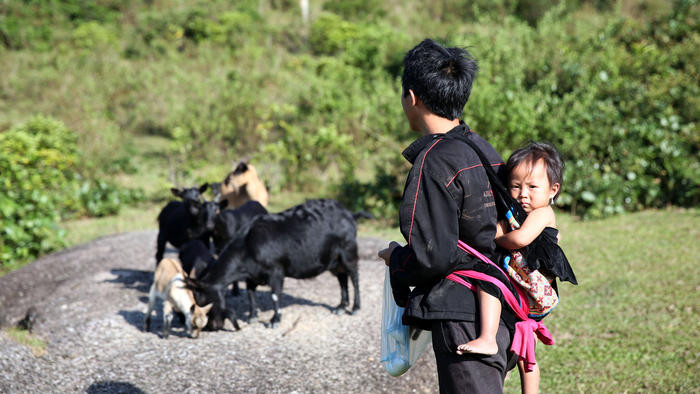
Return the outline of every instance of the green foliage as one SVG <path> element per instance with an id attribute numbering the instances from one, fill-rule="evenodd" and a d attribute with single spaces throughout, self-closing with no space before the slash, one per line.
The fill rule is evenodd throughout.
<path id="1" fill-rule="evenodd" d="M 387 12 L 382 6 L 382 2 L 378 2 L 370 0 L 350 0 L 346 1 L 333 1 L 324 3 L 322 8 L 326 11 L 339 15 L 346 19 L 365 21 L 371 19 L 380 19 L 384 17 Z"/>
<path id="2" fill-rule="evenodd" d="M 312 25 L 309 40 L 310 46 L 316 55 L 334 56 L 339 55 L 346 63 L 368 71 L 377 68 L 391 69 L 401 62 L 403 53 L 396 51 L 397 46 L 409 45 L 407 37 L 388 26 L 381 23 L 377 23 L 369 25 L 356 23 L 345 20 L 336 14 L 326 13 L 318 17 Z"/>
<path id="3" fill-rule="evenodd" d="M 398 225 L 398 206 L 401 202 L 402 194 L 402 186 L 403 179 L 397 179 L 397 175 L 381 171 L 372 182 L 362 182 L 358 180 L 354 180 L 341 184 L 337 192 L 339 200 L 342 204 L 353 212 L 365 210 L 371 213 L 375 218 L 386 219 L 393 225 Z"/>
<path id="4" fill-rule="evenodd" d="M 583 21 L 575 28 L 576 34 L 567 34 L 564 26 L 577 24 L 573 16 L 566 13 L 564 8 L 555 9 L 544 17 L 547 22 L 534 29 L 512 20 L 509 27 L 489 38 L 497 44 L 487 50 L 473 49 L 482 66 L 480 81 L 475 88 L 474 96 L 467 107 L 467 114 L 475 119 L 472 125 L 477 131 L 482 131 L 500 152 L 506 153 L 531 139 L 553 142 L 568 161 L 560 203 L 575 213 L 588 217 L 597 217 L 669 204 L 694 205 L 699 202 L 700 166 L 698 162 L 698 115 L 696 73 L 687 46 L 696 43 L 698 7 L 659 16 L 645 24 L 615 17 L 601 30 L 589 30 Z M 686 31 L 688 36 L 673 36 L 678 31 Z"/>
<path id="5" fill-rule="evenodd" d="M 72 0 L 50 1 L 28 0 L 30 1 L 8 1 L 0 4 L 0 43 L 9 49 L 22 49 L 26 48 L 43 51 L 49 50 L 60 40 L 64 38 L 61 33 L 55 33 L 56 27 L 65 24 L 78 26 L 92 22 L 97 25 L 108 22 L 114 24 L 121 15 L 121 11 L 129 5 L 129 1 L 98 1 Z M 102 32 L 95 30 L 98 36 L 103 36 Z M 83 33 L 88 33 L 83 27 Z"/>
<path id="6" fill-rule="evenodd" d="M 61 122 L 48 118 L 39 116 L 31 119 L 26 123 L 0 133 L 0 229 L 0 259 L 4 265 L 11 265 L 62 246 L 64 234 L 57 224 L 64 215 L 83 215 L 98 216 L 117 213 L 121 204 L 135 202 L 142 197 L 138 191 L 123 191 L 102 181 L 83 181 L 76 169 L 81 166 L 81 160 L 77 147 L 77 136 Z"/>
<path id="7" fill-rule="evenodd" d="M 544 392 L 692 392 L 698 389 L 695 374 L 698 346 L 693 334 L 700 326 L 700 321 L 693 318 L 697 311 L 697 301 L 688 295 L 693 294 L 700 268 L 687 262 L 688 256 L 698 252 L 697 241 L 700 232 L 695 224 L 700 214 L 699 209 L 663 209 L 620 215 L 602 220 L 579 221 L 567 215 L 556 215 L 562 237 L 561 244 L 576 274 L 579 284 L 559 283 L 560 305 L 543 321 L 555 339 L 555 346 L 537 346 L 537 361 L 542 371 L 540 390 Z M 504 387 L 505 393 L 521 393 L 518 373 L 514 370 Z"/>
<path id="8" fill-rule="evenodd" d="M 6 211 L 20 212 L 18 200 L 34 206 L 47 199 L 56 206 L 52 223 L 68 216 L 108 215 L 140 197 L 112 184 L 147 186 L 150 199 L 162 197 L 170 186 L 220 180 L 233 161 L 250 158 L 274 194 L 295 192 L 338 197 L 355 210 L 368 209 L 379 217 L 394 219 L 408 165 L 399 154 L 417 135 L 408 129 L 399 101 L 402 60 L 405 51 L 425 37 L 444 38 L 446 42 L 465 47 L 479 60 L 480 72 L 464 114 L 465 121 L 505 156 L 531 139 L 555 143 L 567 161 L 560 207 L 584 218 L 670 205 L 696 206 L 700 200 L 698 152 L 700 12 L 697 1 L 638 0 L 620 4 L 608 1 L 564 0 L 553 6 L 539 0 L 443 1 L 425 7 L 415 2 L 324 1 L 312 4 L 310 24 L 302 20 L 297 2 L 287 0 L 122 2 L 69 0 L 0 2 L 0 67 L 4 72 L 0 90 L 0 129 L 9 129 L 39 113 L 65 121 L 74 142 L 56 147 L 62 158 L 73 158 L 72 168 L 33 159 L 31 166 L 45 166 L 51 176 L 36 175 L 43 183 L 22 199 L 13 198 Z M 14 163 L 13 170 L 25 185 L 37 172 Z M 32 144 L 31 135 L 14 136 L 12 144 Z"/>
<path id="9" fill-rule="evenodd" d="M 107 45 L 113 45 L 117 43 L 116 35 L 108 29 L 97 22 L 92 21 L 81 24 L 73 30 L 72 37 L 73 43 L 77 48 L 88 49 L 92 50 Z"/>

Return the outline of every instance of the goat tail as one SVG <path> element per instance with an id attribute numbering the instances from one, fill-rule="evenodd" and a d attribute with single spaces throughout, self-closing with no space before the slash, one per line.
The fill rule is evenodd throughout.
<path id="1" fill-rule="evenodd" d="M 364 219 L 374 219 L 374 217 L 371 213 L 367 211 L 362 210 L 352 214 L 352 215 L 355 220 Z"/>

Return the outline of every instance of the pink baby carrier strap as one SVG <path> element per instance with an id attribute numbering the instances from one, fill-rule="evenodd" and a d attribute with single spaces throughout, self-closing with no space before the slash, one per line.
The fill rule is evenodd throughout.
<path id="1" fill-rule="evenodd" d="M 524 302 L 519 302 L 505 284 L 493 277 L 477 271 L 469 270 L 462 270 L 453 272 L 447 278 L 476 292 L 476 287 L 472 284 L 465 280 L 460 276 L 486 281 L 495 285 L 500 289 L 507 303 L 521 321 L 517 322 L 515 326 L 515 331 L 511 347 L 511 351 L 518 355 L 519 359 L 524 361 L 526 370 L 531 372 L 536 363 L 535 356 L 535 342 L 534 333 L 545 345 L 553 345 L 554 342 L 547 328 L 540 322 L 534 321 L 528 317 L 529 310 L 524 293 L 517 284 L 513 284 L 520 298 Z M 494 263 L 488 258 L 459 239 L 458 247 L 466 252 L 499 269 L 507 279 L 511 280 L 500 267 Z"/>

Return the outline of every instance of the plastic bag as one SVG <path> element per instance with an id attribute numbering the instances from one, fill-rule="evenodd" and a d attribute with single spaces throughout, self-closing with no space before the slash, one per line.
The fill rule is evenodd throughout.
<path id="1" fill-rule="evenodd" d="M 431 332 L 407 326 L 402 323 L 403 308 L 396 305 L 391 288 L 389 268 L 387 266 L 385 274 L 383 305 L 382 325 L 381 332 L 381 361 L 389 374 L 396 377 L 401 375 L 409 369 L 426 349 L 431 342 Z"/>

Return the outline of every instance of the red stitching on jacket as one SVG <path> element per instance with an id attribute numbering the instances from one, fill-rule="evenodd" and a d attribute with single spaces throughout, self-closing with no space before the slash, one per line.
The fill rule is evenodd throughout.
<path id="1" fill-rule="evenodd" d="M 434 142 L 432 146 L 428 149 L 423 157 L 420 168 L 419 173 L 416 192 L 414 200 L 414 203 L 412 211 L 412 215 L 411 224 L 409 229 L 408 246 L 411 246 L 411 241 L 412 229 L 414 221 L 415 211 L 417 203 L 418 193 L 420 188 L 420 184 L 422 176 L 422 171 L 426 156 L 434 146 L 443 139 L 439 139 Z"/>
<path id="2" fill-rule="evenodd" d="M 458 171 L 456 173 L 451 179 L 445 186 L 446 188 L 450 186 L 450 185 L 459 174 L 463 171 L 478 167 L 483 165 L 480 162 L 479 164 L 473 165 L 473 166 L 461 169 Z M 493 164 L 492 162 L 491 167 L 504 165 L 504 163 L 499 163 Z"/>

